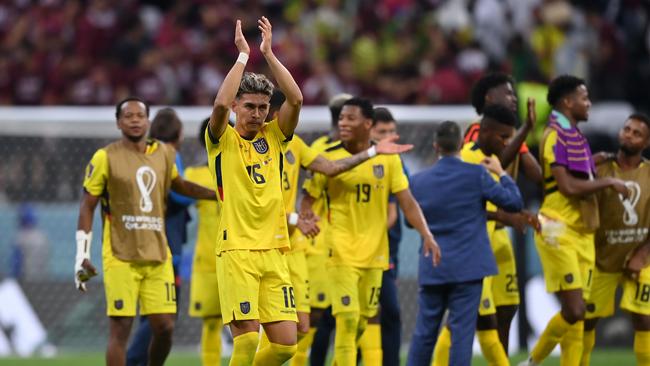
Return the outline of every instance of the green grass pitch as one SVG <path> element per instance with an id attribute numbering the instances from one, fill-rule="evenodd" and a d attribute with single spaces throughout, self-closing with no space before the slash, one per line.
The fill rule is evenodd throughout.
<path id="1" fill-rule="evenodd" d="M 103 353 L 70 353 L 68 354 L 62 354 L 54 358 L 28 358 L 24 359 L 16 358 L 0 358 L 0 366 L 73 366 L 104 365 L 104 357 Z M 632 365 L 636 363 L 632 350 L 609 349 L 594 351 L 591 360 L 591 366 Z M 166 363 L 167 366 L 201 366 L 198 354 L 187 352 L 172 352 Z M 510 358 L 511 364 L 515 365 L 526 357 L 523 353 Z M 547 366 L 559 365 L 559 358 L 554 357 L 547 360 L 543 365 Z M 485 361 L 479 357 L 475 357 L 472 365 L 480 366 L 487 365 Z M 222 365 L 227 365 L 227 360 L 223 359 Z M 403 365 L 407 361 L 403 358 Z"/>

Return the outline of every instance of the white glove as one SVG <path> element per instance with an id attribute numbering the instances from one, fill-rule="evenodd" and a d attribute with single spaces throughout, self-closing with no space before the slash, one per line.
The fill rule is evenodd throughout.
<path id="1" fill-rule="evenodd" d="M 90 260 L 90 254 L 92 238 L 92 232 L 87 233 L 82 230 L 76 230 L 76 237 L 77 247 L 74 270 L 75 287 L 80 290 L 86 292 L 86 286 L 85 282 L 89 280 L 95 274 L 88 273 L 82 266 L 83 260 Z"/>

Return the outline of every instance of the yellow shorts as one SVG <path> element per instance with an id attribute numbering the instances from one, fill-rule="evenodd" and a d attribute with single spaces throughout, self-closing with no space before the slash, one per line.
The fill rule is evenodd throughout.
<path id="1" fill-rule="evenodd" d="M 369 318 L 376 315 L 379 303 L 383 272 L 382 268 L 359 268 L 342 265 L 329 265 L 327 270 L 332 282 L 331 292 L 332 300 L 332 313 L 335 315 L 342 312 L 358 312 L 362 316 Z"/>
<path id="2" fill-rule="evenodd" d="M 544 273 L 547 291 L 553 293 L 565 290 L 582 289 L 584 298 L 588 300 L 590 291 L 595 258 L 594 235 L 590 232 L 580 232 L 570 228 L 560 221 L 552 220 L 540 215 L 540 221 L 542 221 L 542 233 L 535 233 L 535 242 Z"/>
<path id="3" fill-rule="evenodd" d="M 281 321 L 297 321 L 294 290 L 291 281 L 285 255 L 279 248 L 269 250 L 232 250 L 221 252 L 217 257 L 216 261 L 219 292 L 223 323 L 227 324 L 234 320 L 258 320 L 262 323 Z"/>
<path id="4" fill-rule="evenodd" d="M 643 315 L 650 316 L 650 267 L 644 268 L 640 273 L 638 281 L 634 281 L 626 276 L 621 272 L 610 273 L 601 271 L 596 267 L 594 271 L 591 295 L 587 304 L 587 308 L 586 319 L 609 317 L 614 314 L 615 298 L 616 289 L 620 284 L 623 288 L 623 292 L 620 304 L 621 309 L 634 313 Z"/>
<path id="5" fill-rule="evenodd" d="M 493 281 L 495 276 L 488 276 L 483 279 L 483 283 L 481 297 L 481 301 L 479 305 L 479 315 L 484 316 L 496 314 L 496 310 L 493 293 L 492 291 L 493 287 Z"/>
<path id="6" fill-rule="evenodd" d="M 494 306 L 498 307 L 508 305 L 518 305 L 520 301 L 518 288 L 516 264 L 513 249 L 508 230 L 501 228 L 494 231 L 491 238 L 491 245 L 493 250 L 498 268 L 498 274 L 493 276 L 492 285 L 492 294 L 494 302 Z"/>
<path id="7" fill-rule="evenodd" d="M 309 286 L 309 296 L 311 308 L 325 309 L 331 305 L 330 290 L 332 286 L 332 282 L 325 267 L 328 261 L 328 256 L 321 253 L 314 253 L 306 256 L 308 270 Z"/>
<path id="8" fill-rule="evenodd" d="M 104 281 L 108 316 L 122 316 L 131 317 L 135 316 L 138 300 L 141 315 L 156 314 L 176 314 L 176 290 L 171 255 L 167 259 L 164 263 L 142 263 L 122 261 L 114 257 L 104 261 Z"/>
<path id="9" fill-rule="evenodd" d="M 190 281 L 190 299 L 188 312 L 191 317 L 202 317 L 200 318 L 221 316 L 221 312 L 218 281 L 216 272 L 194 272 L 193 270 Z"/>
<path id="10" fill-rule="evenodd" d="M 287 263 L 289 268 L 291 281 L 294 291 L 296 306 L 296 311 L 304 313 L 310 313 L 309 282 L 307 264 L 304 250 L 299 250 L 286 253 Z"/>

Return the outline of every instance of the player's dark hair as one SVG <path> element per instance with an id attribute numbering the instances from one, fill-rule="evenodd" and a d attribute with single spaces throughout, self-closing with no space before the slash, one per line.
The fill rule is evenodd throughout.
<path id="1" fill-rule="evenodd" d="M 270 103 L 269 109 L 267 117 L 267 122 L 271 120 L 273 115 L 273 114 L 281 108 L 282 104 L 286 101 L 286 97 L 280 90 L 276 88 L 271 96 L 269 103 Z"/>
<path id="2" fill-rule="evenodd" d="M 647 127 L 650 132 L 650 116 L 644 113 L 640 112 L 635 112 L 630 115 L 627 119 L 632 119 L 640 121 L 644 123 Z"/>
<path id="3" fill-rule="evenodd" d="M 572 93 L 575 92 L 578 87 L 582 85 L 587 85 L 583 79 L 570 75 L 562 75 L 554 79 L 553 79 L 549 85 L 548 91 L 547 98 L 548 103 L 553 107 L 563 98 Z"/>
<path id="4" fill-rule="evenodd" d="M 338 121 L 340 113 L 344 103 L 348 100 L 352 98 L 352 95 L 344 93 L 341 93 L 331 98 L 328 104 L 329 109 L 331 114 L 331 124 L 334 128 L 338 126 Z"/>
<path id="5" fill-rule="evenodd" d="M 175 142 L 179 140 L 182 128 L 182 123 L 175 111 L 171 108 L 163 108 L 157 112 L 152 121 L 149 133 L 150 137 L 157 139 L 166 143 Z"/>
<path id="6" fill-rule="evenodd" d="M 392 123 L 396 123 L 396 122 L 392 114 L 387 108 L 383 107 L 377 107 L 375 108 L 374 109 L 374 122 L 375 124 L 379 122 L 387 123 L 392 122 Z"/>
<path id="7" fill-rule="evenodd" d="M 514 86 L 514 81 L 510 75 L 500 72 L 496 72 L 487 74 L 477 81 L 473 87 L 471 93 L 471 104 L 479 115 L 482 114 L 485 106 L 485 99 L 490 90 L 499 86 L 509 83 Z"/>
<path id="8" fill-rule="evenodd" d="M 143 100 L 137 97 L 128 97 L 122 100 L 116 104 L 116 108 L 115 113 L 116 119 L 120 118 L 121 111 L 123 107 L 127 102 L 132 101 L 138 102 L 142 103 L 145 107 L 146 112 L 146 116 L 149 117 L 149 104 L 147 103 Z"/>
<path id="9" fill-rule="evenodd" d="M 460 128 L 456 122 L 452 121 L 445 121 L 440 124 L 437 130 L 435 136 L 437 145 L 441 149 L 443 153 L 448 153 L 446 154 L 454 153 L 460 150 L 461 142 L 461 132 Z"/>
<path id="10" fill-rule="evenodd" d="M 498 104 L 493 104 L 486 106 L 483 110 L 483 120 L 488 120 L 492 121 L 509 126 L 516 127 L 517 123 L 517 117 L 511 109 L 505 106 Z"/>
<path id="11" fill-rule="evenodd" d="M 245 72 L 242 77 L 238 90 L 236 94 L 236 98 L 238 98 L 243 94 L 264 94 L 270 97 L 273 93 L 274 85 L 266 76 L 262 74 L 258 74 L 250 72 Z"/>
<path id="12" fill-rule="evenodd" d="M 198 138 L 200 144 L 203 148 L 207 147 L 205 145 L 205 135 L 210 119 L 211 118 L 206 118 L 202 121 L 200 126 Z"/>
<path id="13" fill-rule="evenodd" d="M 370 119 L 374 121 L 374 111 L 372 103 L 368 99 L 359 97 L 353 97 L 343 103 L 343 106 L 355 106 L 359 107 L 363 116 Z"/>

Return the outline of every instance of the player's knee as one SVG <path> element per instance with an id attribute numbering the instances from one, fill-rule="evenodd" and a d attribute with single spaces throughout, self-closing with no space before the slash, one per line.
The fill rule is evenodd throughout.
<path id="1" fill-rule="evenodd" d="M 336 321 L 337 330 L 341 330 L 346 334 L 357 334 L 359 323 L 360 318 L 358 313 L 352 312 L 344 312 L 336 315 L 337 323 Z"/>
<path id="2" fill-rule="evenodd" d="M 643 315 L 635 313 L 631 314 L 634 327 L 635 331 L 650 331 L 650 316 L 648 315 Z"/>
<path id="3" fill-rule="evenodd" d="M 173 319 L 163 321 L 159 322 L 155 327 L 152 327 L 152 331 L 154 335 L 159 338 L 171 339 L 172 337 L 175 326 Z"/>
<path id="4" fill-rule="evenodd" d="M 586 311 L 584 303 L 578 303 L 574 304 L 571 304 L 562 309 L 562 315 L 568 323 L 573 324 L 579 321 L 584 320 Z"/>
<path id="5" fill-rule="evenodd" d="M 310 325 L 308 321 L 306 322 L 301 322 L 297 323 L 297 331 L 298 333 L 303 335 L 309 332 Z"/>

